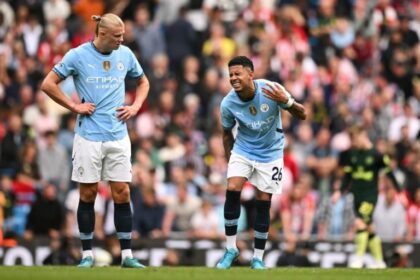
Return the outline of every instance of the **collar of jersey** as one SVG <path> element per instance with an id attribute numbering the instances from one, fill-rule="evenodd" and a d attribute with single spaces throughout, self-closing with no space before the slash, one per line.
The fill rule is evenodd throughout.
<path id="1" fill-rule="evenodd" d="M 253 81 L 255 89 L 254 96 L 253 95 L 252 99 L 246 100 L 246 101 L 242 99 L 239 95 L 238 93 L 237 95 L 238 97 L 241 101 L 246 103 L 249 102 L 253 101 L 255 97 L 257 94 L 257 83 L 254 82 L 256 81 Z"/>
<path id="2" fill-rule="evenodd" d="M 112 52 L 108 53 L 103 53 L 98 50 L 100 49 L 96 49 L 98 48 L 94 45 L 93 40 L 91 41 L 91 45 L 95 51 L 104 56 L 108 56 L 112 54 Z"/>

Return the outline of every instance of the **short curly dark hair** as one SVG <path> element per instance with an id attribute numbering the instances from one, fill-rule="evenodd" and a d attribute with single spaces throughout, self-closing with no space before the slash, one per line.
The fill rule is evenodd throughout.
<path id="1" fill-rule="evenodd" d="M 237 56 L 235 57 L 229 61 L 228 66 L 229 67 L 237 65 L 242 65 L 243 67 L 247 67 L 254 71 L 254 67 L 253 63 L 248 57 L 244 56 Z"/>

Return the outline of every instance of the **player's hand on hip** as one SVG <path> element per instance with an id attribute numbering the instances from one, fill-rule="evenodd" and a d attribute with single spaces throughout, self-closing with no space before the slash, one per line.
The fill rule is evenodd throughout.
<path id="1" fill-rule="evenodd" d="M 76 104 L 74 107 L 74 111 L 79 114 L 86 115 L 92 115 L 94 112 L 96 108 L 95 104 L 91 103 L 79 103 L 81 104 Z"/>
<path id="2" fill-rule="evenodd" d="M 277 102 L 283 103 L 287 103 L 289 99 L 289 97 L 287 94 L 287 92 L 284 87 L 283 87 L 277 83 L 266 83 L 266 87 L 263 87 L 262 90 L 265 96 Z"/>
<path id="3" fill-rule="evenodd" d="M 126 121 L 137 114 L 138 110 L 132 106 L 121 106 L 123 107 L 119 107 L 115 110 L 117 110 L 117 117 L 122 121 Z"/>

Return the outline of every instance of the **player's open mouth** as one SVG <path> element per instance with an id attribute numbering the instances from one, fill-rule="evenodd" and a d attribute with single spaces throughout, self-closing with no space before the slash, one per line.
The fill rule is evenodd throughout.
<path id="1" fill-rule="evenodd" d="M 232 82 L 232 87 L 235 88 L 239 88 L 241 86 L 240 82 L 234 82 L 233 84 Z"/>

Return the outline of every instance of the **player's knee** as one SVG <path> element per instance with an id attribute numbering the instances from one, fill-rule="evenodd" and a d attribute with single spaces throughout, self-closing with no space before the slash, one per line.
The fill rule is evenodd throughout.
<path id="1" fill-rule="evenodd" d="M 257 190 L 256 197 L 256 199 L 261 201 L 270 202 L 272 197 L 272 194 L 270 193 L 266 193 L 259 190 Z"/>
<path id="2" fill-rule="evenodd" d="M 230 191 L 234 191 L 238 192 L 242 190 L 242 186 L 238 184 L 230 183 L 227 186 L 227 190 Z"/>
<path id="3" fill-rule="evenodd" d="M 127 184 L 126 186 L 113 190 L 113 194 L 114 202 L 117 203 L 125 203 L 130 201 L 130 190 Z"/>
<path id="4" fill-rule="evenodd" d="M 96 195 L 97 193 L 95 189 L 85 188 L 80 190 L 80 198 L 83 202 L 90 203 L 94 203 L 96 198 Z"/>

